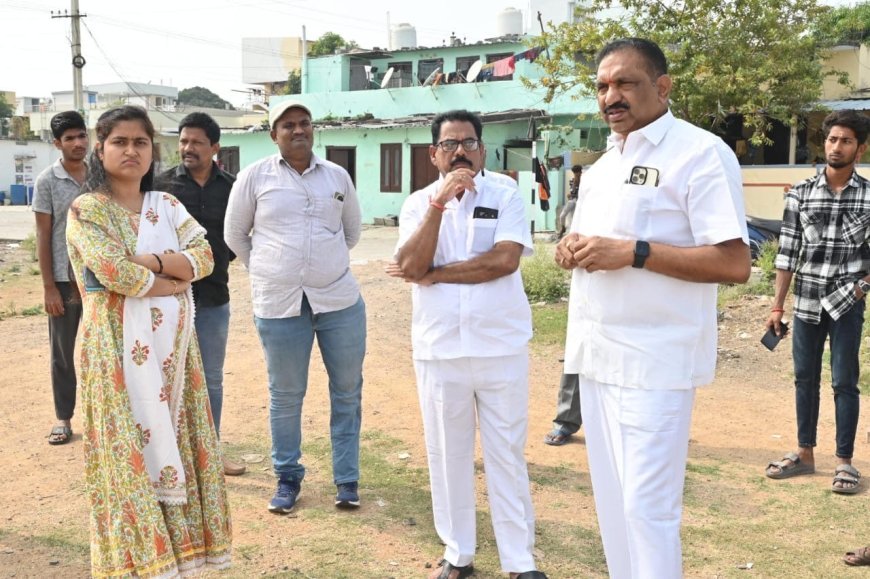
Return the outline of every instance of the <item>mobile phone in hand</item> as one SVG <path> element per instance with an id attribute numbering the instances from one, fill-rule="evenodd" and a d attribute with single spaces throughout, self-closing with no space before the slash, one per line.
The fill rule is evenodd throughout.
<path id="1" fill-rule="evenodd" d="M 781 331 L 781 335 L 777 336 L 773 329 L 774 328 L 769 328 L 760 341 L 768 350 L 773 351 L 784 336 L 786 336 L 788 332 L 788 324 L 785 322 L 780 322 Z"/>

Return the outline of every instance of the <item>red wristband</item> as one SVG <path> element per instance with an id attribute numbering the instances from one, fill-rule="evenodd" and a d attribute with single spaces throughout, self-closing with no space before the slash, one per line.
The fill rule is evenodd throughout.
<path id="1" fill-rule="evenodd" d="M 785 310 L 782 308 L 772 308 L 771 311 L 773 313 L 784 313 Z"/>
<path id="2" fill-rule="evenodd" d="M 445 206 L 430 199 L 429 204 L 430 206 L 434 207 L 439 210 L 443 213 L 444 212 L 446 208 Z"/>

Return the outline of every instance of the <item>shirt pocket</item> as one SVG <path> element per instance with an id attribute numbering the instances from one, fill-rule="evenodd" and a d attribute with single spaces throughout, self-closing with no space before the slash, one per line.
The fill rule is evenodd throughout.
<path id="1" fill-rule="evenodd" d="M 613 232 L 617 235 L 632 238 L 648 239 L 651 235 L 651 217 L 659 192 L 659 188 L 652 186 L 642 186 L 630 184 L 623 184 L 610 209 L 613 221 Z"/>
<path id="2" fill-rule="evenodd" d="M 809 245 L 816 245 L 821 242 L 826 224 L 823 216 L 817 213 L 809 212 L 803 212 L 799 214 L 804 237 L 807 241 Z"/>
<path id="3" fill-rule="evenodd" d="M 484 253 L 492 249 L 494 243 L 494 239 L 497 223 L 497 219 L 487 219 L 479 218 L 473 220 L 473 233 L 471 251 L 473 253 Z"/>
<path id="4" fill-rule="evenodd" d="M 866 241 L 870 232 L 869 224 L 870 226 L 870 213 L 862 212 L 851 212 L 844 212 L 842 227 L 844 237 L 851 246 L 859 246 Z"/>

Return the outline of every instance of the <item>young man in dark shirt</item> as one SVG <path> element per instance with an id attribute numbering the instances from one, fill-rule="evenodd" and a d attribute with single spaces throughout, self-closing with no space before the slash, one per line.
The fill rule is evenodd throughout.
<path id="1" fill-rule="evenodd" d="M 224 219 L 230 191 L 236 177 L 220 169 L 213 158 L 219 152 L 220 128 L 214 119 L 205 113 L 195 112 L 186 116 L 179 125 L 179 152 L 182 163 L 160 174 L 155 183 L 155 189 L 169 192 L 178 198 L 197 221 L 205 228 L 214 255 L 214 269 L 212 274 L 192 285 L 196 309 L 195 322 L 204 368 L 212 414 L 216 432 L 220 435 L 223 393 L 223 372 L 230 314 L 228 282 L 228 265 L 234 257 L 224 241 Z M 246 466 L 234 463 L 223 457 L 224 473 L 232 476 L 244 474 Z"/>

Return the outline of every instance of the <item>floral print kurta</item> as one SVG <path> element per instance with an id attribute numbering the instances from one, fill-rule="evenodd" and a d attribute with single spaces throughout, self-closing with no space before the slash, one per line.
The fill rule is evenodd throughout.
<path id="1" fill-rule="evenodd" d="M 141 296 L 153 282 L 153 272 L 126 259 L 128 253 L 135 253 L 141 216 L 121 207 L 103 193 L 88 193 L 77 198 L 70 211 L 67 232 L 69 253 L 83 299 L 80 371 L 81 412 L 83 416 L 87 493 L 91 507 L 90 519 L 92 573 L 94 577 L 172 577 L 203 569 L 227 566 L 230 560 L 231 528 L 218 441 L 212 423 L 201 359 L 196 339 L 190 341 L 186 353 L 185 382 L 178 419 L 177 442 L 186 480 L 186 504 L 173 505 L 158 501 L 147 472 L 142 448 L 148 441 L 134 419 L 124 379 L 122 361 L 124 296 Z M 202 233 L 180 248 L 192 262 L 198 279 L 207 276 L 213 268 L 212 252 Z M 178 240 L 188 239 L 198 225 L 191 217 L 177 226 Z M 86 292 L 85 267 L 91 271 L 105 289 Z M 168 195 L 170 203 L 178 201 Z"/>

